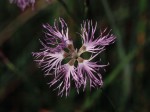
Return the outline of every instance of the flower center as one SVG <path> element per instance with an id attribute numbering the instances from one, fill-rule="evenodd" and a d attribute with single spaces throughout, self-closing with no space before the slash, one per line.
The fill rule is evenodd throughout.
<path id="1" fill-rule="evenodd" d="M 72 57 L 73 59 L 77 59 L 79 57 L 77 51 L 76 51 L 72 53 Z"/>
<path id="2" fill-rule="evenodd" d="M 69 62 L 67 63 L 71 66 L 73 66 L 73 64 L 74 66 L 76 59 L 78 63 L 83 63 L 84 59 L 81 57 L 79 56 L 86 51 L 86 47 L 84 46 L 82 46 L 79 50 L 78 52 L 76 48 L 76 51 L 73 45 L 74 44 L 69 44 L 67 48 L 68 48 L 69 52 L 68 53 L 66 52 L 63 54 L 64 58 L 71 58 Z"/>

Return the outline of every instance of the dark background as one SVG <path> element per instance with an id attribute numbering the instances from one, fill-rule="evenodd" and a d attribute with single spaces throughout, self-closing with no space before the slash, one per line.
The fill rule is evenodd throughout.
<path id="1" fill-rule="evenodd" d="M 150 45 L 150 0 L 75 0 L 52 0 L 48 3 L 43 0 L 36 0 L 34 11 L 30 6 L 23 11 L 13 4 L 10 4 L 8 0 L 0 0 L 0 112 L 150 112 Z M 44 77 L 42 70 L 38 68 L 33 59 L 31 52 L 38 51 L 41 46 L 39 40 L 43 35 L 42 23 L 48 23 L 53 25 L 54 20 L 60 18 L 58 17 L 64 18 L 68 25 L 69 29 L 69 34 L 73 39 L 78 48 L 78 44 L 79 35 L 75 32 L 80 32 L 80 26 L 83 20 L 89 19 L 98 22 L 98 29 L 103 29 L 105 28 L 112 29 L 112 33 L 117 37 L 115 44 L 107 46 L 107 50 L 100 55 L 103 63 L 105 64 L 109 61 L 110 65 L 106 67 L 106 71 L 102 74 L 104 82 L 102 89 L 92 89 L 91 91 L 87 88 L 84 93 L 81 89 L 78 95 L 74 87 L 71 88 L 70 95 L 66 98 L 64 95 L 63 97 L 57 96 L 57 91 L 53 91 L 53 88 L 49 88 L 47 84 L 51 79 L 51 77 Z"/>

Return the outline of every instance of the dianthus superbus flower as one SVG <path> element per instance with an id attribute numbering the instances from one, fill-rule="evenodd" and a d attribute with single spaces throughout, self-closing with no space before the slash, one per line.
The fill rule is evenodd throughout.
<path id="1" fill-rule="evenodd" d="M 8 0 L 11 2 L 9 3 L 14 3 L 15 4 L 20 8 L 23 10 L 28 6 L 32 5 L 32 9 L 34 7 L 35 1 L 36 0 Z"/>
<path id="2" fill-rule="evenodd" d="M 22 9 L 20 10 L 25 10 L 25 8 L 31 6 L 32 8 L 33 9 L 34 9 L 35 1 L 37 0 L 9 0 L 9 2 L 15 4 L 20 8 Z M 46 2 L 50 2 L 50 0 L 46 0 Z"/>
<path id="3" fill-rule="evenodd" d="M 69 95 L 70 89 L 73 81 L 78 93 L 80 88 L 83 88 L 84 91 L 86 87 L 89 83 L 90 88 L 95 88 L 100 87 L 103 85 L 102 76 L 100 72 L 100 69 L 105 69 L 103 68 L 109 64 L 103 65 L 97 61 L 93 61 L 97 55 L 104 51 L 106 46 L 114 42 L 115 40 L 115 36 L 111 34 L 110 33 L 106 34 L 106 30 L 100 33 L 98 37 L 95 37 L 96 27 L 98 26 L 94 25 L 93 25 L 92 21 L 84 21 L 82 25 L 81 26 L 81 33 L 82 45 L 80 49 L 75 49 L 73 43 L 71 39 L 68 35 L 68 27 L 66 23 L 63 19 L 59 18 L 59 22 L 54 21 L 54 26 L 52 26 L 48 24 L 43 25 L 45 37 L 44 35 L 44 41 L 40 41 L 43 47 L 44 48 L 41 48 L 39 52 L 34 52 L 33 55 L 35 59 L 35 60 L 41 68 L 45 71 L 45 75 L 52 75 L 53 79 L 48 83 L 50 87 L 55 85 L 58 90 L 58 95 L 63 95 L 64 93 L 67 97 Z M 89 59 L 86 59 L 81 55 L 86 52 L 89 52 L 90 54 L 91 55 Z"/>

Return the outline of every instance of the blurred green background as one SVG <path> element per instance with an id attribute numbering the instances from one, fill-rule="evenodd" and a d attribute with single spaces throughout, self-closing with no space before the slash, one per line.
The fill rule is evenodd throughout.
<path id="1" fill-rule="evenodd" d="M 150 112 L 150 45 L 150 0 L 114 0 L 116 1 L 108 0 L 52 0 L 48 3 L 43 0 L 36 0 L 35 9 L 33 10 L 28 7 L 25 11 L 21 11 L 17 6 L 8 2 L 8 0 L 0 0 L 0 112 Z M 60 16 L 67 22 L 69 29 L 69 34 L 77 44 L 78 43 L 79 35 L 75 32 L 80 32 L 80 25 L 83 20 L 90 19 L 98 22 L 98 28 L 103 30 L 105 28 L 112 29 L 113 34 L 117 37 L 115 44 L 108 46 L 106 51 L 101 54 L 102 63 L 106 64 L 107 62 L 111 63 L 103 74 L 104 86 L 100 89 L 92 89 L 91 92 L 88 88 L 83 93 L 81 89 L 78 95 L 74 87 L 71 88 L 70 94 L 67 98 L 63 97 L 57 96 L 57 91 L 53 91 L 53 88 L 49 88 L 47 84 L 50 80 L 51 77 L 44 77 L 43 72 L 38 68 L 33 59 L 31 52 L 38 51 L 41 46 L 39 42 L 39 38 L 42 38 L 43 34 L 42 23 L 48 23 L 53 25 L 54 20 L 59 18 Z"/>

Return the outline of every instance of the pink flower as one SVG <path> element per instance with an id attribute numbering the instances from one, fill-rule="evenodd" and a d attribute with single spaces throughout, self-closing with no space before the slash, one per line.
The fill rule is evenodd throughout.
<path id="1" fill-rule="evenodd" d="M 104 51 L 106 46 L 114 42 L 116 37 L 109 33 L 105 35 L 104 34 L 106 30 L 100 33 L 99 37 L 95 37 L 96 26 L 97 25 L 93 26 L 92 21 L 85 21 L 81 27 L 82 46 L 79 50 L 74 48 L 73 42 L 70 39 L 68 35 L 68 29 L 67 25 L 63 19 L 59 19 L 59 23 L 54 22 L 54 27 L 53 27 L 48 24 L 42 26 L 46 29 L 45 34 L 44 42 L 40 41 L 43 47 L 40 52 L 34 52 L 33 55 L 35 58 L 35 60 L 41 68 L 45 71 L 45 75 L 52 75 L 55 77 L 48 83 L 50 86 L 56 85 L 58 90 L 58 95 L 59 95 L 63 96 L 64 92 L 67 97 L 68 97 L 71 86 L 71 82 L 73 81 L 77 90 L 78 94 L 79 93 L 79 89 L 83 87 L 84 91 L 88 82 L 90 86 L 90 88 L 101 87 L 103 84 L 102 77 L 100 71 L 100 69 L 102 69 L 109 64 L 105 65 L 100 64 L 100 62 L 93 61 L 95 57 Z M 89 59 L 85 59 L 82 55 L 84 52 L 88 52 L 92 54 L 91 55 Z"/>
<path id="2" fill-rule="evenodd" d="M 57 87 L 59 89 L 58 94 L 59 95 L 61 95 L 62 96 L 65 91 L 65 94 L 67 97 L 70 90 L 71 83 L 70 79 L 71 81 L 71 76 L 75 82 L 76 87 L 78 90 L 80 86 L 78 80 L 79 80 L 77 75 L 76 72 L 75 67 L 67 63 L 68 64 L 65 64 L 61 66 L 59 67 L 61 68 L 55 68 L 56 71 L 55 76 L 55 78 L 48 84 L 51 86 L 55 84 L 59 81 L 59 83 Z"/>
<path id="3" fill-rule="evenodd" d="M 110 44 L 114 42 L 115 41 L 115 37 L 112 33 L 111 35 L 110 32 L 106 35 L 103 34 L 106 32 L 106 28 L 103 32 L 100 32 L 100 35 L 97 37 L 95 37 L 96 27 L 97 29 L 97 22 L 94 26 L 92 22 L 93 21 L 84 21 L 82 25 L 81 26 L 81 32 L 82 32 L 81 36 L 83 40 L 83 44 L 81 48 L 86 50 L 82 50 L 85 52 L 85 51 L 93 53 L 95 53 L 99 51 L 104 49 L 105 46 Z"/>
<path id="4" fill-rule="evenodd" d="M 35 1 L 36 0 L 8 0 L 11 2 L 9 3 L 14 3 L 15 4 L 20 8 L 23 10 L 28 6 L 32 5 L 32 7 L 34 7 Z"/>
<path id="5" fill-rule="evenodd" d="M 99 72 L 100 69 L 108 65 L 102 65 L 97 63 L 99 62 L 94 62 L 92 61 L 94 57 L 95 58 L 101 51 L 100 52 L 94 55 L 90 55 L 92 56 L 88 59 L 84 59 L 80 57 L 79 56 L 77 60 L 78 62 L 77 72 L 80 76 L 82 73 L 83 87 L 84 87 L 83 89 L 84 91 L 88 81 L 89 79 L 90 88 L 101 87 L 103 84 L 102 77 L 100 73 Z"/>

